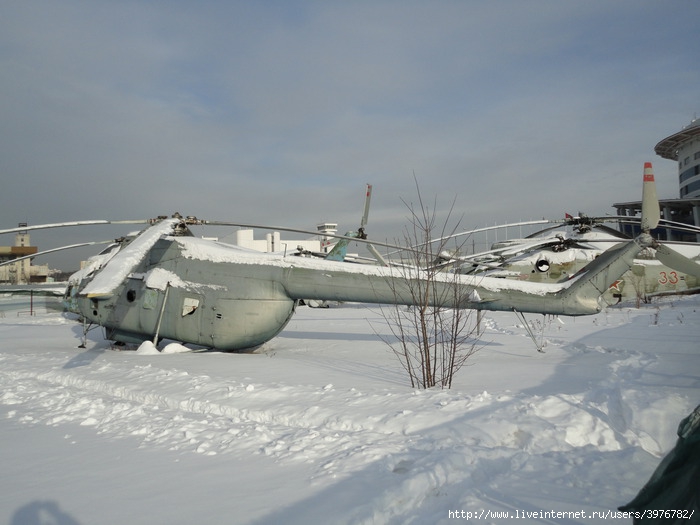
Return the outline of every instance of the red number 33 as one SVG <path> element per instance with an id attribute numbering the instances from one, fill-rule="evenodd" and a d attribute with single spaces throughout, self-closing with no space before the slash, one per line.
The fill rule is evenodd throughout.
<path id="1" fill-rule="evenodd" d="M 679 281 L 678 275 L 674 270 L 669 273 L 664 271 L 660 272 L 660 276 L 658 282 L 663 285 L 668 284 L 677 284 Z"/>

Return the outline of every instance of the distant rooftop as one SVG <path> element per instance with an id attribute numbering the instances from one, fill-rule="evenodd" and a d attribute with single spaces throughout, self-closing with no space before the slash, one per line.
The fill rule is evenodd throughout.
<path id="1" fill-rule="evenodd" d="M 679 132 L 663 139 L 654 148 L 656 154 L 666 159 L 677 161 L 678 159 L 678 151 L 684 143 L 693 138 L 700 137 L 700 119 L 694 118 L 689 125 Z"/>

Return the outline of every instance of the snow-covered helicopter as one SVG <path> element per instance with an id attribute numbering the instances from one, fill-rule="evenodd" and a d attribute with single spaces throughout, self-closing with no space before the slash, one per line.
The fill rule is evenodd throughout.
<path id="1" fill-rule="evenodd" d="M 581 232 L 563 232 L 518 240 L 508 243 L 500 243 L 492 248 L 498 250 L 497 255 L 488 258 L 484 267 L 477 262 L 471 262 L 462 267 L 464 272 L 482 271 L 488 276 L 539 282 L 556 282 L 568 279 L 609 247 L 625 240 L 624 236 L 595 231 Z M 665 264 L 657 257 L 655 248 L 651 247 L 641 251 L 635 259 L 633 266 L 616 281 L 605 294 L 605 301 L 611 304 L 623 300 L 647 300 L 652 296 L 700 292 L 700 263 L 693 266 Z M 700 245 L 691 243 L 667 242 L 666 245 L 693 261 L 700 261 Z"/>
<path id="2" fill-rule="evenodd" d="M 619 243 L 629 241 L 631 237 L 620 231 L 609 227 L 604 223 L 621 223 L 639 227 L 640 217 L 589 217 L 583 214 L 572 216 L 567 214 L 566 218 L 559 220 L 544 220 L 513 224 L 555 224 L 523 238 L 496 241 L 488 251 L 461 257 L 452 257 L 450 261 L 458 272 L 465 274 L 479 273 L 487 276 L 525 281 L 554 283 L 567 280 L 606 250 Z M 637 255 L 631 268 L 615 281 L 604 295 L 603 299 L 610 304 L 624 300 L 646 300 L 656 295 L 695 293 L 700 292 L 700 243 L 666 241 L 663 245 L 654 245 L 644 249 Z M 658 226 L 667 230 L 674 230 L 695 236 L 700 235 L 700 227 L 660 219 Z M 675 257 L 674 253 L 680 253 L 684 258 Z"/>
<path id="3" fill-rule="evenodd" d="M 262 344 L 276 336 L 288 323 L 299 301 L 310 299 L 411 305 L 416 301 L 410 290 L 410 279 L 421 279 L 420 273 L 409 278 L 403 269 L 383 265 L 354 264 L 323 259 L 256 252 L 221 242 L 195 237 L 189 228 L 194 225 L 254 226 L 238 223 L 203 220 L 177 215 L 150 220 L 151 225 L 137 234 L 117 240 L 70 278 L 65 298 L 84 319 L 84 334 L 90 326 L 99 325 L 105 329 L 107 339 L 133 344 L 163 338 L 224 350 L 248 349 Z M 555 283 L 523 282 L 479 275 L 439 274 L 429 300 L 430 304 L 456 308 L 578 316 L 598 313 L 604 306 L 600 299 L 603 293 L 631 267 L 638 252 L 650 246 L 660 247 L 649 233 L 659 221 L 659 207 L 650 164 L 644 173 L 642 232 L 635 239 L 618 244 L 604 252 L 565 282 Z M 336 236 L 342 240 L 364 242 L 360 237 Z M 685 259 L 681 254 L 671 254 L 673 259 Z M 19 228 L 0 232 L 11 233 Z"/>

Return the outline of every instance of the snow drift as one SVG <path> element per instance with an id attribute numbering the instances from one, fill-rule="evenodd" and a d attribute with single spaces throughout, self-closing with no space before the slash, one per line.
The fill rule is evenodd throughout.
<path id="1" fill-rule="evenodd" d="M 556 321 L 531 315 L 547 340 L 546 354 L 538 354 L 513 314 L 487 313 L 479 354 L 458 374 L 452 391 L 409 389 L 397 360 L 375 333 L 390 333 L 377 309 L 351 304 L 323 310 L 301 308 L 282 334 L 253 353 L 244 354 L 192 351 L 174 342 L 158 353 L 150 342 L 130 351 L 117 351 L 94 330 L 86 349 L 79 349 L 81 327 L 71 316 L 49 309 L 29 317 L 17 298 L 0 299 L 4 314 L 0 321 L 0 457 L 5 471 L 0 485 L 0 519 L 8 523 L 188 523 L 447 523 L 464 516 L 461 512 L 480 513 L 483 523 L 511 523 L 506 517 L 528 517 L 528 523 L 631 523 L 615 516 L 617 506 L 631 500 L 675 442 L 677 424 L 697 405 L 700 391 L 698 296 L 664 300 L 642 309 L 612 308 L 596 316 Z M 553 519 L 544 512 L 567 512 L 566 519 Z"/>

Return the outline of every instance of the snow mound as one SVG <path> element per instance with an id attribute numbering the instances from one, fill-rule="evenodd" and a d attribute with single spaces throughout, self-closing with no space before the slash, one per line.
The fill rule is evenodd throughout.
<path id="1" fill-rule="evenodd" d="M 151 341 L 146 340 L 142 342 L 136 351 L 137 354 L 142 355 L 156 355 L 160 354 L 155 344 Z"/>

